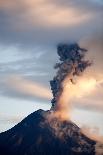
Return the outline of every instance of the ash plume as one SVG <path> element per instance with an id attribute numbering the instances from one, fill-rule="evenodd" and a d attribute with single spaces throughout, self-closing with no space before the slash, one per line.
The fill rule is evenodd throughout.
<path id="1" fill-rule="evenodd" d="M 60 58 L 59 57 L 60 62 L 56 64 L 54 68 L 57 69 L 57 73 L 55 77 L 50 81 L 51 91 L 52 89 L 53 98 L 51 102 L 52 102 L 52 109 L 58 113 L 61 118 L 61 114 L 63 117 L 67 117 L 68 109 L 68 97 L 66 96 L 69 96 L 71 92 L 70 93 L 69 85 L 74 84 L 75 84 L 74 79 L 75 76 L 80 76 L 84 71 L 87 67 L 91 65 L 91 62 L 89 60 L 85 60 L 85 55 L 87 51 L 86 49 L 82 48 L 81 49 L 77 43 L 73 43 L 75 44 L 59 44 L 57 47 L 57 54 L 58 54 Z"/>

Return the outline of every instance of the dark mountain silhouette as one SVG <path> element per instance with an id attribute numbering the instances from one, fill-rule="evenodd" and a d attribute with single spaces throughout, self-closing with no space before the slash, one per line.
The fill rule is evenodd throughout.
<path id="1" fill-rule="evenodd" d="M 51 111 L 47 111 L 39 110 L 31 114 L 14 127 L 11 129 L 7 131 L 0 134 L 0 155 L 73 155 L 77 154 L 86 155 L 94 155 L 95 153 L 95 141 L 91 140 L 81 133 L 80 128 L 72 122 L 70 121 L 61 121 L 56 118 L 52 118 L 49 122 L 48 119 L 48 115 Z"/>

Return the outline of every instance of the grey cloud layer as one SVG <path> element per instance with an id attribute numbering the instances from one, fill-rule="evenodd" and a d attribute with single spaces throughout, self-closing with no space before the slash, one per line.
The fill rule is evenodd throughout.
<path id="1" fill-rule="evenodd" d="M 102 9 L 103 11 L 103 7 L 102 3 L 101 5 L 91 0 L 85 1 L 78 0 L 66 1 L 68 0 L 62 1 L 39 0 L 34 1 L 30 0 L 22 1 L 17 1 L 17 0 L 14 2 L 13 0 L 5 1 L 4 2 L 1 0 L 1 5 L 0 9 L 1 13 L 0 15 L 1 23 L 0 30 L 1 36 L 0 34 L 0 39 L 2 43 L 19 44 L 24 44 L 24 46 L 33 46 L 38 44 L 40 47 L 40 44 L 47 45 L 47 44 L 52 45 L 54 45 L 61 41 L 67 41 L 78 40 L 87 35 L 91 34 L 95 31 L 101 31 L 101 23 L 103 22 L 101 19 L 103 14 Z"/>

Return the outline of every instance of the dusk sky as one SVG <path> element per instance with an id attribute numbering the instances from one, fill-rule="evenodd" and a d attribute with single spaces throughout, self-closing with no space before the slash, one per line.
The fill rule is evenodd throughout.
<path id="1" fill-rule="evenodd" d="M 72 107 L 71 114 L 71 119 L 75 121 L 78 125 L 82 126 L 86 125 L 90 127 L 96 127 L 100 129 L 100 133 L 103 129 L 103 27 L 102 29 L 103 22 L 103 0 L 14 0 L 0 0 L 0 132 L 4 131 L 12 127 L 16 124 L 26 116 L 32 112 L 38 109 L 50 109 L 51 105 L 50 101 L 52 97 L 49 82 L 53 77 L 55 75 L 55 71 L 53 67 L 58 60 L 59 60 L 56 49 L 58 43 L 69 43 L 76 42 L 88 50 L 86 57 L 93 62 L 92 66 L 86 70 L 82 77 L 78 78 L 77 83 L 73 89 L 73 97 L 71 100 Z"/>

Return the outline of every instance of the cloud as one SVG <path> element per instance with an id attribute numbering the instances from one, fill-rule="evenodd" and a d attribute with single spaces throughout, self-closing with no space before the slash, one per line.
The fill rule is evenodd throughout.
<path id="1" fill-rule="evenodd" d="M 87 49 L 88 49 L 87 57 L 91 60 L 93 61 L 93 65 L 87 70 L 88 74 L 88 76 L 92 74 L 92 75 L 96 76 L 94 77 L 98 79 L 97 80 L 101 78 L 103 78 L 103 73 L 102 71 L 103 65 L 102 61 L 103 57 L 103 31 L 100 32 L 102 33 L 97 32 L 93 32 L 95 33 L 91 36 L 87 36 L 82 39 L 81 38 L 80 45 L 86 48 Z M 96 73 L 98 72 L 99 74 Z"/>
<path id="2" fill-rule="evenodd" d="M 36 1 L 30 0 L 24 0 L 21 2 L 20 0 L 16 0 L 15 2 L 12 0 L 1 1 L 3 0 L 0 1 L 0 10 L 1 14 L 0 18 L 2 22 L 1 23 L 1 35 L 0 39 L 2 43 L 10 44 L 14 43 L 15 44 L 20 44 L 26 46 L 26 45 L 31 46 L 34 44 L 37 46 L 44 45 L 48 45 L 46 44 L 52 45 L 56 44 L 61 41 L 72 41 L 82 39 L 80 38 L 87 35 L 91 35 L 94 31 L 102 31 L 102 21 L 101 19 L 103 14 L 102 9 L 103 9 L 103 5 L 95 2 L 96 1 L 89 0 L 85 2 L 80 0 L 74 1 L 76 0 L 70 0 L 68 1 L 66 0 L 62 2 L 61 0 L 60 1 L 56 0 L 57 1 L 45 0 L 34 0 Z"/>
<path id="3" fill-rule="evenodd" d="M 98 142 L 103 143 L 103 137 L 100 132 L 98 127 L 91 127 L 84 125 L 86 126 L 82 126 L 81 130 L 85 135 L 94 140 Z"/>
<path id="4" fill-rule="evenodd" d="M 49 90 L 43 86 L 38 83 L 35 83 L 31 81 L 31 82 L 28 80 L 18 77 L 12 77 L 7 80 L 7 85 L 13 89 L 21 93 L 27 94 L 28 95 L 40 97 L 46 99 L 50 99 L 52 96 Z"/>
<path id="5" fill-rule="evenodd" d="M 25 79 L 19 76 L 15 76 L 17 75 L 13 76 L 13 75 L 8 77 L 3 81 L 3 85 L 5 85 L 5 89 L 7 90 L 5 93 L 6 96 L 6 92 L 9 96 L 11 93 L 13 98 L 13 93 L 15 98 L 15 95 L 19 98 L 23 97 L 25 100 L 25 96 L 27 96 L 26 99 L 28 98 L 31 99 L 29 98 L 33 99 L 50 100 L 52 97 L 52 95 L 49 89 L 42 85 L 42 84 L 34 82 L 30 80 Z"/>
<path id="6" fill-rule="evenodd" d="M 98 112 L 103 112 L 103 81 L 100 80 L 96 81 L 95 77 L 91 76 L 92 77 L 85 77 L 85 72 L 84 75 L 81 77 L 80 77 L 77 79 L 75 84 L 74 85 L 69 83 L 68 82 L 67 88 L 68 86 L 67 91 L 65 95 L 66 101 L 68 98 L 69 103 L 72 107 L 77 108 L 89 110 L 100 111 Z M 70 90 L 70 94 L 69 92 Z"/>
<path id="7" fill-rule="evenodd" d="M 81 129 L 82 133 L 84 134 L 91 139 L 96 141 L 95 147 L 95 151 L 96 155 L 102 155 L 103 153 L 103 135 L 101 135 L 98 127 L 92 128 L 88 126 L 83 126 Z"/>
<path id="8" fill-rule="evenodd" d="M 77 95 L 76 93 L 75 98 L 72 99 L 73 104 L 74 102 L 74 107 L 81 108 L 81 109 L 83 108 L 88 110 L 92 110 L 96 111 L 103 112 L 103 81 L 101 84 L 101 81 L 96 81 L 95 76 L 94 79 L 91 79 L 87 78 L 85 82 L 85 79 L 82 84 L 80 81 L 80 85 L 81 86 L 77 87 L 77 89 L 75 88 L 77 92 Z M 77 86 L 78 86 L 79 82 L 78 82 Z M 82 85 L 83 84 L 83 87 L 81 87 Z M 77 91 L 78 90 L 80 91 Z"/>
<path id="9" fill-rule="evenodd" d="M 18 28 L 25 30 L 25 28 L 26 27 L 22 27 L 22 23 L 23 24 L 21 19 L 23 19 L 23 22 L 27 22 L 28 21 L 31 26 L 35 25 L 36 26 L 40 25 L 42 21 L 42 27 L 48 27 L 59 26 L 59 27 L 71 25 L 78 24 L 78 23 L 80 24 L 84 22 L 85 20 L 90 18 L 91 16 L 90 10 L 89 12 L 88 10 L 88 14 L 81 14 L 81 12 L 78 8 L 78 7 L 80 4 L 75 7 L 76 4 L 75 3 L 69 6 L 67 1 L 63 1 L 65 2 L 63 3 L 68 5 L 63 6 L 58 3 L 58 6 L 56 3 L 58 2 L 47 0 L 34 0 L 36 1 L 30 0 L 31 1 L 27 0 L 25 1 L 23 0 L 21 4 L 21 2 L 16 0 L 14 3 L 13 0 L 8 0 L 10 1 L 4 1 L 6 2 L 1 1 L 1 9 L 5 10 L 5 12 L 9 12 L 12 17 L 12 12 L 13 12 L 15 16 L 17 13 L 17 16 L 16 16 L 19 20 L 19 22 L 16 22 L 15 26 L 15 29 L 18 25 Z M 71 18 L 71 20 L 68 20 L 68 18 Z M 26 28 L 28 28 L 28 24 L 27 26 Z M 88 3 L 85 4 L 88 5 Z M 71 4 L 70 1 L 69 3 Z M 16 23 L 17 25 L 16 27 Z M 37 18 L 38 17 L 40 18 Z M 60 17 L 62 18 L 59 18 Z"/>
<path id="10" fill-rule="evenodd" d="M 41 84 L 17 75 L 12 75 L 3 79 L 1 84 L 1 95 L 10 97 L 15 98 L 26 100 L 30 100 L 45 101 L 45 103 L 50 102 L 52 96 L 50 88 L 47 87 L 41 83 Z M 92 110 L 96 111 L 103 112 L 103 91 L 102 83 L 98 81 L 98 82 L 94 79 L 82 78 L 82 76 L 80 80 L 79 78 L 77 82 L 74 86 L 73 84 L 69 85 L 71 92 L 71 97 L 69 91 L 69 100 L 72 106 L 73 107 L 83 109 Z M 66 98 L 67 100 L 68 98 L 68 93 Z M 84 84 L 85 82 L 85 86 Z M 3 88 L 2 86 L 3 84 Z"/>
<path id="11" fill-rule="evenodd" d="M 0 113 L 0 122 L 3 123 L 18 123 L 24 118 L 22 117 L 18 117 L 20 116 L 15 117 L 17 116 L 13 116 L 1 115 Z"/>

